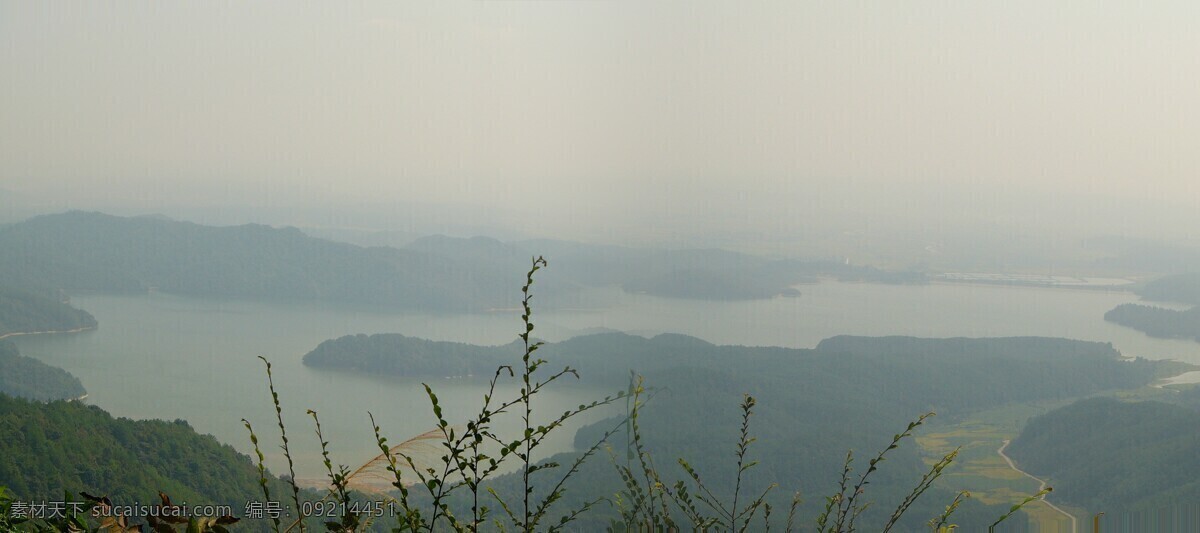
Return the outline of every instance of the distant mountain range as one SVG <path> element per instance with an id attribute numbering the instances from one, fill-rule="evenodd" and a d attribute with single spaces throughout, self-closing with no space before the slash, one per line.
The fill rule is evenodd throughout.
<path id="1" fill-rule="evenodd" d="M 461 239 L 435 236 L 419 239 L 402 248 L 365 247 L 313 238 L 294 228 L 275 228 L 255 224 L 227 227 L 213 227 L 152 217 L 120 217 L 83 211 L 37 217 L 0 228 L 0 277 L 7 285 L 78 291 L 161 291 L 182 294 L 229 297 L 344 302 L 389 308 L 461 311 L 511 307 L 519 300 L 518 284 L 534 255 L 546 255 L 552 266 L 542 280 L 541 298 L 546 302 L 573 302 L 581 287 L 616 286 L 628 291 L 672 297 L 707 299 L 749 299 L 798 294 L 790 287 L 820 274 L 865 281 L 921 282 L 924 276 L 910 273 L 891 273 L 865 267 L 852 267 L 833 261 L 805 261 L 770 259 L 719 250 L 653 250 L 552 241 L 505 243 L 484 237 Z"/>
<path id="2" fill-rule="evenodd" d="M 95 213 L 72 212 L 58 215 L 41 216 L 0 230 L 0 247 L 7 251 L 0 259 L 0 272 L 11 284 L 76 291 L 121 291 L 142 292 L 153 290 L 183 294 L 231 297 L 338 301 L 409 308 L 456 310 L 498 305 L 514 299 L 487 278 L 496 275 L 483 265 L 465 265 L 429 254 L 388 248 L 366 248 L 312 238 L 293 228 L 278 229 L 259 225 L 211 227 L 152 218 L 124 218 Z"/>

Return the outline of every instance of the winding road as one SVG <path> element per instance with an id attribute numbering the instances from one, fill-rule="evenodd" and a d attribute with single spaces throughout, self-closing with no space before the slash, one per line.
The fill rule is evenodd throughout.
<path id="1" fill-rule="evenodd" d="M 1016 466 L 1012 459 L 1005 455 L 1004 450 L 1009 444 L 1011 440 L 1004 440 L 1002 445 L 998 448 L 997 452 L 1005 461 L 1010 468 L 1039 483 L 1039 491 L 1045 488 L 1047 484 L 1045 481 L 1030 474 L 1022 470 Z M 1070 529 L 1071 533 L 1077 533 L 1077 521 L 1076 517 L 1048 501 L 1043 497 L 1041 501 L 1051 508 L 1067 517 L 1070 521 L 1071 526 Z"/>

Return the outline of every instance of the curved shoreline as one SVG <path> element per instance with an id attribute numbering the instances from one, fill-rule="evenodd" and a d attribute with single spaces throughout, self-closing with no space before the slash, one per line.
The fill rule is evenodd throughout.
<path id="1" fill-rule="evenodd" d="M 0 340 L 10 337 L 18 336 L 31 335 L 54 334 L 77 333 L 86 331 L 90 331 L 98 329 L 98 326 L 87 326 L 89 327 L 84 327 L 67 330 L 52 330 L 28 332 L 14 332 L 0 335 Z"/>
<path id="2" fill-rule="evenodd" d="M 1200 370 L 1188 370 L 1181 373 L 1171 376 L 1161 378 L 1151 384 L 1152 387 L 1160 389 L 1166 389 L 1166 387 L 1173 385 L 1191 385 L 1200 384 Z"/>

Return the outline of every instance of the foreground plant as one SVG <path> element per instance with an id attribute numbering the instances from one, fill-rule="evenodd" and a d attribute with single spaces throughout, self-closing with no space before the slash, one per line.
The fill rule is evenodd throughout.
<path id="1" fill-rule="evenodd" d="M 625 487 L 617 496 L 614 503 L 622 519 L 620 524 L 614 524 L 609 530 L 679 530 L 679 525 L 673 515 L 672 507 L 683 516 L 694 530 L 747 531 L 761 509 L 764 528 L 769 529 L 771 507 L 766 501 L 767 495 L 779 485 L 770 484 L 753 499 L 739 507 L 742 490 L 743 475 L 759 463 L 748 458 L 748 453 L 756 438 L 750 435 L 750 422 L 757 400 L 746 394 L 740 406 L 741 420 L 739 439 L 735 447 L 736 471 L 732 501 L 725 505 L 702 479 L 700 473 L 685 458 L 679 458 L 677 462 L 691 480 L 693 488 L 681 480 L 669 485 L 662 480 L 650 454 L 645 447 L 639 423 L 640 412 L 645 403 L 643 397 L 646 391 L 641 376 L 634 376 L 631 381 L 629 411 L 627 426 L 629 439 L 626 465 L 617 464 L 616 469 Z M 788 518 L 790 524 L 801 501 L 798 493 L 793 496 Z"/>
<path id="2" fill-rule="evenodd" d="M 434 416 L 440 456 L 433 466 L 425 466 L 402 446 L 390 447 L 371 414 L 371 423 L 386 471 L 392 475 L 399 530 L 416 532 L 437 530 L 476 531 L 490 520 L 497 528 L 525 531 L 562 529 L 604 499 L 591 500 L 579 507 L 559 513 L 559 521 L 551 526 L 544 524 L 566 492 L 567 481 L 600 449 L 606 439 L 617 431 L 614 427 L 566 468 L 554 461 L 535 462 L 536 454 L 551 434 L 579 415 L 613 403 L 625 396 L 624 391 L 580 406 L 542 423 L 535 419 L 535 397 L 553 383 L 569 375 L 579 379 L 577 371 L 569 366 L 547 375 L 542 368 L 549 363 L 533 354 L 544 344 L 533 338 L 531 291 L 535 273 L 548 264 L 541 256 L 533 259 L 522 289 L 523 350 L 520 367 L 500 366 L 493 375 L 479 411 L 460 427 L 447 420 L 437 394 L 428 384 L 423 384 Z M 331 486 L 329 495 L 350 508 L 349 484 L 353 476 L 344 466 L 334 471 L 315 412 L 314 417 Z M 514 462 L 522 479 L 520 496 L 513 500 L 486 486 L 489 480 Z M 496 426 L 496 418 L 507 414 L 520 416 L 521 424 L 518 434 L 512 437 Z M 497 387 L 504 379 L 519 379 L 519 394 L 504 400 L 496 399 Z M 359 518 L 345 514 L 338 521 L 325 523 L 328 530 L 349 531 L 359 527 Z M 451 505 L 451 497 L 463 492 L 470 503 L 469 513 L 460 516 Z M 282 411 L 267 362 L 268 379 L 279 425 L 283 433 Z M 534 496 L 537 478 L 555 472 L 560 473 L 543 485 L 551 488 L 539 498 Z M 282 446 L 291 473 L 293 469 L 284 431 Z M 288 482 L 299 509 L 299 493 L 293 476 Z M 423 493 L 419 503 L 413 496 L 410 486 Z M 264 475 L 262 484 L 265 496 L 270 497 Z M 303 517 L 293 525 L 304 531 Z M 489 500 L 501 510 L 497 513 L 488 504 Z M 263 473 L 262 457 L 259 451 L 259 469 Z M 257 450 L 257 437 L 250 433 Z"/>
<path id="3" fill-rule="evenodd" d="M 749 456 L 756 439 L 750 431 L 756 400 L 747 394 L 742 400 L 739 437 L 735 446 L 736 472 L 731 500 L 726 504 L 684 457 L 677 460 L 687 479 L 665 483 L 644 443 L 639 415 L 649 397 L 641 377 L 635 375 L 628 390 L 582 405 L 544 423 L 535 422 L 535 397 L 551 384 L 567 376 L 580 377 L 571 366 L 546 375 L 542 368 L 549 363 L 533 354 L 544 345 L 533 338 L 531 291 L 535 273 L 547 265 L 543 257 L 534 258 L 522 289 L 523 352 L 520 366 L 498 366 L 477 413 L 460 426 L 448 421 L 435 391 L 424 383 L 436 429 L 396 446 L 389 446 L 373 415 L 368 413 L 381 455 L 353 472 L 341 465 L 335 471 L 316 413 L 311 411 L 330 483 L 326 498 L 342 503 L 343 517 L 324 524 L 329 531 L 355 531 L 369 526 L 371 521 L 350 512 L 352 482 L 375 464 L 391 475 L 389 501 L 396 505 L 397 531 L 428 532 L 447 530 L 473 532 L 488 524 L 499 530 L 560 531 L 604 500 L 613 504 L 621 518 L 610 525 L 610 531 L 678 531 L 688 527 L 695 530 L 747 531 L 754 527 L 770 530 L 772 508 L 766 498 L 778 485 L 771 484 L 743 501 L 743 475 L 759 464 Z M 856 521 L 871 504 L 862 499 L 871 478 L 886 457 L 931 416 L 930 412 L 914 420 L 868 463 L 866 471 L 852 479 L 853 453 L 847 454 L 837 492 L 825 499 L 824 511 L 815 519 L 816 531 L 843 533 L 862 529 Z M 536 453 L 551 433 L 576 416 L 625 399 L 628 413 L 567 467 L 553 461 L 535 462 Z M 598 496 L 571 510 L 559 511 L 553 506 L 563 498 L 569 480 L 623 427 L 628 438 L 626 462 L 615 466 L 624 486 L 613 498 Z M 888 533 L 958 456 L 957 448 L 935 462 L 879 529 Z M 502 495 L 488 482 L 514 462 L 520 479 L 520 495 Z M 294 472 L 283 422 L 282 409 L 267 361 L 268 381 L 290 473 Z M 938 516 L 926 524 L 936 532 L 956 528 L 948 521 L 967 494 L 963 492 Z M 516 436 L 505 435 L 496 425 L 496 418 L 506 414 L 520 417 L 521 423 Z M 440 457 L 428 464 L 415 457 L 413 444 L 435 443 Z M 271 499 L 262 455 L 251 426 L 246 422 L 256 451 L 263 495 Z M 507 379 L 519 380 L 519 394 L 505 400 L 496 399 L 497 387 Z M 785 531 L 796 531 L 796 513 L 801 501 L 798 491 L 792 498 L 785 521 Z M 994 523 L 993 528 L 1030 503 L 1043 497 L 1049 488 L 1021 502 Z M 300 494 L 293 475 L 287 481 L 299 510 Z M 283 530 L 305 530 L 304 516 Z M 553 471 L 559 473 L 542 484 L 536 481 Z M 559 519 L 551 525 L 545 522 L 553 512 Z M 272 524 L 278 532 L 282 524 L 277 520 Z M 547 487 L 539 496 L 534 488 Z"/>
<path id="4" fill-rule="evenodd" d="M 519 370 L 507 365 L 499 367 L 491 379 L 479 411 L 460 429 L 447 421 L 435 391 L 425 384 L 437 428 L 391 447 L 372 416 L 368 413 L 381 455 L 354 471 L 340 465 L 335 470 L 317 413 L 310 409 L 330 485 L 323 501 L 334 500 L 343 514 L 323 524 L 328 531 L 360 531 L 372 526 L 371 516 L 354 512 L 352 492 L 378 468 L 389 474 L 392 494 L 384 496 L 396 505 L 397 531 L 476 531 L 489 524 L 500 530 L 561 531 L 597 505 L 608 500 L 621 517 L 610 525 L 612 531 L 748 530 L 753 528 L 770 529 L 772 508 L 766 498 L 778 485 L 770 484 L 750 500 L 743 500 L 743 475 L 759 464 L 749 456 L 756 439 L 749 430 L 757 400 L 748 395 L 742 397 L 740 434 L 734 449 L 736 475 L 731 500 L 726 504 L 684 457 L 676 461 L 688 477 L 673 483 L 664 482 L 645 445 L 639 420 L 649 395 L 640 376 L 633 376 L 629 389 L 579 407 L 541 424 L 535 421 L 534 397 L 556 380 L 579 374 L 569 366 L 551 374 L 539 373 L 548 362 L 533 355 L 544 344 L 530 337 L 534 330 L 530 292 L 536 272 L 547 265 L 543 257 L 534 258 L 522 290 L 523 351 Z M 118 532 L 150 530 L 224 533 L 239 520 L 231 516 L 179 518 L 169 511 L 136 526 L 123 518 L 104 518 L 95 527 L 88 521 L 88 511 L 112 506 L 107 498 L 81 493 L 84 513 L 58 519 L 34 519 L 22 516 L 12 495 L 0 486 L 0 531 L 71 531 Z M 851 484 L 854 455 L 848 452 L 837 492 L 826 498 L 824 510 L 815 520 L 818 531 L 842 533 L 862 529 L 856 521 L 871 503 L 861 500 L 870 479 L 888 454 L 934 413 L 927 413 L 911 423 L 868 463 L 867 469 Z M 566 467 L 556 462 L 534 462 L 535 453 L 548 437 L 575 416 L 625 399 L 628 413 Z M 628 437 L 626 463 L 615 465 L 624 487 L 612 498 L 597 496 L 572 509 L 560 510 L 554 506 L 566 495 L 568 481 L 623 427 Z M 934 463 L 880 528 L 888 533 L 957 457 L 957 448 Z M 296 484 L 280 398 L 274 387 L 271 363 L 263 358 L 290 477 L 284 478 L 299 513 L 303 512 L 300 489 Z M 503 496 L 487 483 L 506 467 L 515 463 L 521 478 L 519 497 Z M 256 454 L 260 485 L 266 502 L 272 500 L 271 484 L 257 437 L 250 422 L 243 419 Z M 933 531 L 953 531 L 950 518 L 969 493 L 960 492 L 940 515 L 925 524 Z M 991 530 L 1052 490 L 1048 487 L 1016 504 L 990 526 Z M 516 436 L 506 435 L 495 423 L 498 415 L 519 414 L 522 423 Z M 519 378 L 520 391 L 515 397 L 498 401 L 495 391 L 502 380 Z M 305 531 L 308 526 L 303 515 L 286 525 L 276 516 L 269 525 L 275 531 Z M 785 522 L 785 531 L 796 531 L 796 513 L 801 501 L 799 492 L 793 494 Z M 441 456 L 428 467 L 416 458 L 415 450 L 431 444 Z M 463 494 L 468 504 L 452 506 L 450 497 Z M 164 510 L 176 507 L 165 494 L 160 493 Z M 553 472 L 559 474 L 542 483 L 537 482 Z M 534 488 L 546 486 L 539 498 Z M 500 507 L 495 513 L 488 501 Z"/>
<path id="5" fill-rule="evenodd" d="M 735 448 L 736 472 L 731 503 L 725 504 L 703 480 L 700 473 L 684 457 L 676 460 L 691 481 L 664 482 L 644 442 L 639 422 L 640 414 L 645 404 L 646 391 L 641 376 L 634 376 L 629 389 L 627 425 L 629 450 L 624 464 L 613 461 L 624 488 L 611 500 L 621 519 L 612 522 L 607 531 L 681 531 L 680 517 L 691 530 L 743 532 L 758 526 L 764 531 L 770 531 L 772 506 L 765 499 L 779 485 L 771 483 L 753 499 L 740 506 L 743 474 L 759 463 L 747 458 L 750 447 L 756 440 L 750 433 L 750 423 L 757 401 L 747 394 L 740 405 L 741 419 L 739 438 Z M 896 449 L 935 413 L 930 412 L 919 417 L 868 462 L 868 467 L 856 480 L 852 477 L 854 458 L 853 452 L 847 453 L 837 491 L 826 498 L 823 510 L 815 519 L 816 531 L 824 533 L 843 533 L 864 530 L 856 521 L 872 503 L 862 499 L 871 478 L 891 451 Z M 926 493 L 958 456 L 961 448 L 957 448 L 935 461 L 878 530 L 889 533 L 918 499 Z M 948 521 L 970 493 L 961 490 L 939 516 L 929 520 L 926 525 L 932 532 L 950 531 L 958 527 Z M 1031 502 L 1040 500 L 1053 489 L 1047 487 L 1012 507 L 989 527 L 990 532 Z M 801 501 L 800 493 L 796 492 L 792 497 L 784 525 L 784 532 L 797 531 L 795 516 Z M 761 515 L 761 524 L 754 520 Z"/>

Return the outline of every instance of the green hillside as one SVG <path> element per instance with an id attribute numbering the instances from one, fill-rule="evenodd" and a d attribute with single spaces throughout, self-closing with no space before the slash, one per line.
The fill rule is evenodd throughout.
<path id="1" fill-rule="evenodd" d="M 100 408 L 76 402 L 37 402 L 0 395 L 0 486 L 8 488 L 16 498 L 31 501 L 61 500 L 65 490 L 77 496 L 81 491 L 110 497 L 116 504 L 157 504 L 159 491 L 167 493 L 176 503 L 228 505 L 238 517 L 242 515 L 248 501 L 263 501 L 257 469 L 248 458 L 208 435 L 199 435 L 184 421 L 135 421 L 111 416 Z M 273 494 L 284 500 L 284 487 L 272 478 Z M 238 529 L 259 530 L 266 524 L 243 522 Z"/>
<path id="2" fill-rule="evenodd" d="M 1181 338 L 1195 340 L 1200 340 L 1200 307 L 1182 311 L 1160 307 L 1135 304 L 1122 304 L 1107 312 L 1104 316 L 1105 320 L 1136 329 L 1154 337 L 1167 338 Z"/>
<path id="3" fill-rule="evenodd" d="M 40 290 L 0 285 L 0 336 L 16 333 L 24 333 L 50 331 L 67 331 L 97 327 L 97 322 L 89 313 L 72 307 L 50 290 Z M 29 286 L 43 286 L 40 284 L 33 284 Z"/>
<path id="4" fill-rule="evenodd" d="M 85 393 L 85 389 L 76 377 L 62 369 L 45 364 L 38 360 L 20 355 L 16 345 L 8 341 L 0 341 L 0 394 L 16 397 L 43 401 L 81 398 Z"/>
<path id="5" fill-rule="evenodd" d="M 1109 398 L 1096 398 L 1080 401 L 1031 420 L 1008 448 L 1009 455 L 1028 471 L 1053 480 L 1056 498 L 1093 513 L 1104 512 L 1111 525 L 1141 523 L 1148 528 L 1148 517 L 1170 517 L 1193 512 L 1200 499 L 1200 413 L 1193 409 L 1155 401 L 1125 402 Z M 1164 522 L 1158 531 L 1188 531 L 1180 523 L 1171 528 Z"/>
<path id="6" fill-rule="evenodd" d="M 944 339 L 837 337 L 822 342 L 815 350 L 715 345 L 684 335 L 661 335 L 650 339 L 618 333 L 585 336 L 545 345 L 537 353 L 557 366 L 568 365 L 579 370 L 585 382 L 622 388 L 632 371 L 642 373 L 655 395 L 643 413 L 644 441 L 661 463 L 659 468 L 673 476 L 682 475 L 674 459 L 685 457 L 716 487 L 730 488 L 735 472 L 728 456 L 740 423 L 737 406 L 745 393 L 759 400 L 755 417 L 756 453 L 763 466 L 749 474 L 749 487 L 778 482 L 784 487 L 775 505 L 786 505 L 786 495 L 797 488 L 812 496 L 803 508 L 805 516 L 815 516 L 820 495 L 836 492 L 836 483 L 847 448 L 864 455 L 886 444 L 896 431 L 921 412 L 936 411 L 943 420 L 1014 402 L 1066 399 L 1106 391 L 1141 387 L 1155 380 L 1166 364 L 1144 360 L 1124 362 L 1110 344 L 1046 338 Z M 319 356 L 322 365 L 380 373 L 444 375 L 467 371 L 486 376 L 482 369 L 517 357 L 513 346 L 473 347 L 388 335 L 346 337 L 327 342 L 305 358 L 310 365 Z M 896 449 L 871 485 L 872 499 L 880 500 L 880 506 L 866 515 L 876 521 L 906 494 L 927 464 L 915 445 Z M 611 466 L 601 459 L 586 466 L 568 500 L 586 495 L 615 493 L 621 485 Z M 913 517 L 929 517 L 953 495 L 936 488 L 914 510 Z M 587 448 L 612 421 L 583 428 L 576 437 L 576 447 Z M 977 524 L 997 511 L 972 502 L 961 524 Z M 513 479 L 499 480 L 497 490 L 513 490 Z"/>
<path id="7" fill-rule="evenodd" d="M 325 341 L 303 357 L 304 365 L 319 368 L 334 368 L 402 376 L 428 377 L 433 376 L 478 376 L 491 375 L 499 365 L 508 364 L 521 353 L 516 343 L 499 347 L 471 345 L 463 343 L 434 341 L 394 334 L 363 335 L 359 333 Z"/>

